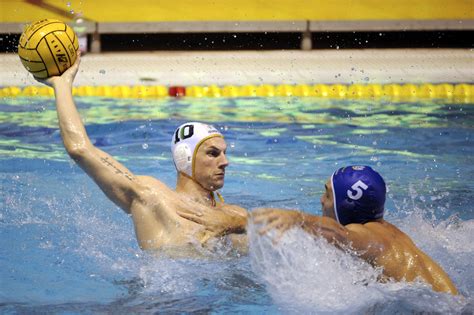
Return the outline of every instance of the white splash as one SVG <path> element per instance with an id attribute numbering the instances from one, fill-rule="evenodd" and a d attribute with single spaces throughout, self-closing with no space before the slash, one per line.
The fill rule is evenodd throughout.
<path id="1" fill-rule="evenodd" d="M 255 273 L 261 276 L 275 301 L 280 301 L 284 307 L 301 311 L 328 312 L 347 311 L 349 305 L 354 309 L 359 309 L 366 305 L 369 300 L 378 300 L 382 296 L 378 289 L 373 288 L 378 286 L 376 279 L 381 273 L 360 259 L 344 253 L 322 239 L 314 239 L 300 229 L 293 229 L 287 232 L 277 244 L 273 244 L 271 237 L 257 235 L 255 226 L 251 226 L 249 230 L 251 263 Z"/>
<path id="2" fill-rule="evenodd" d="M 257 232 L 258 227 L 251 224 L 249 228 L 250 248 L 250 257 L 253 270 L 265 284 L 274 301 L 286 312 L 319 314 L 330 313 L 378 313 L 389 314 L 395 312 L 458 312 L 465 308 L 468 302 L 460 297 L 454 297 L 448 294 L 433 292 L 429 286 L 421 282 L 409 283 L 400 282 L 378 283 L 377 278 L 381 272 L 358 258 L 339 250 L 322 239 L 315 239 L 300 229 L 293 229 L 287 232 L 277 244 L 272 243 L 272 233 L 268 236 L 260 236 Z"/>

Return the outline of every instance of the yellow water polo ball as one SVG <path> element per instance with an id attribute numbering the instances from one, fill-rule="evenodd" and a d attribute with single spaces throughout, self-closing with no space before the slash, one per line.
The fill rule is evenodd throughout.
<path id="1" fill-rule="evenodd" d="M 27 26 L 19 39 L 18 54 L 22 63 L 29 72 L 36 78 L 43 79 L 61 74 L 69 68 L 76 60 L 79 47 L 78 39 L 73 29 L 62 21 L 51 19 L 43 19 Z"/>

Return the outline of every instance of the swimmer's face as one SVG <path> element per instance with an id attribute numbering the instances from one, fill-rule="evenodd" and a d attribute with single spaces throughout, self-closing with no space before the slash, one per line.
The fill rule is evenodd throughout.
<path id="1" fill-rule="evenodd" d="M 332 184 L 330 179 L 328 179 L 325 185 L 325 190 L 320 199 L 321 203 L 323 216 L 330 217 L 336 220 L 335 214 L 334 211 L 334 206 L 333 191 Z"/>
<path id="2" fill-rule="evenodd" d="M 226 152 L 227 146 L 225 140 L 220 137 L 214 137 L 205 141 L 199 148 L 196 154 L 194 176 L 195 180 L 199 183 L 206 189 L 213 191 L 222 188 L 224 184 L 225 170 L 229 163 L 226 157 Z"/>

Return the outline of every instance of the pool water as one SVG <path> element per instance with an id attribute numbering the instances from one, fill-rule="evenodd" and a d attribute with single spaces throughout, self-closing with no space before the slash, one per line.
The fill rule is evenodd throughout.
<path id="1" fill-rule="evenodd" d="M 250 254 L 242 256 L 234 254 L 224 245 L 200 258 L 172 258 L 142 251 L 137 247 L 131 219 L 107 199 L 95 185 L 67 156 L 61 142 L 53 100 L 49 98 L 16 98 L 0 100 L 0 176 L 1 180 L 0 245 L 0 312 L 5 313 L 154 313 L 158 312 L 201 313 L 380 313 L 385 314 L 413 312 L 470 313 L 474 312 L 474 275 L 472 264 L 474 257 L 474 162 L 474 108 L 473 104 L 450 104 L 433 101 L 418 103 L 393 103 L 382 101 L 352 101 L 305 98 L 169 99 L 156 100 L 77 98 L 77 104 L 93 143 L 119 159 L 134 173 L 152 175 L 174 188 L 176 177 L 169 147 L 174 128 L 187 120 L 214 123 L 225 134 L 230 162 L 222 192 L 228 203 L 238 204 L 249 209 L 265 206 L 301 209 L 314 214 L 320 214 L 319 198 L 324 189 L 324 182 L 334 170 L 347 164 L 371 165 L 383 175 L 388 185 L 387 218 L 413 238 L 416 244 L 437 261 L 452 278 L 463 298 L 434 292 L 422 283 L 379 283 L 375 280 L 380 272 L 348 254 L 342 253 L 321 240 L 314 240 L 300 230 L 291 230 L 277 245 L 254 232 L 257 227 L 249 224 Z"/>

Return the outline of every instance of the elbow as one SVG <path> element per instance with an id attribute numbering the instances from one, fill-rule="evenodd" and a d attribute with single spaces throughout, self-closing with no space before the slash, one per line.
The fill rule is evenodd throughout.
<path id="1" fill-rule="evenodd" d="M 90 152 L 90 147 L 85 144 L 78 145 L 76 144 L 74 145 L 65 145 L 67 152 L 72 159 L 76 161 L 80 160 Z"/>

